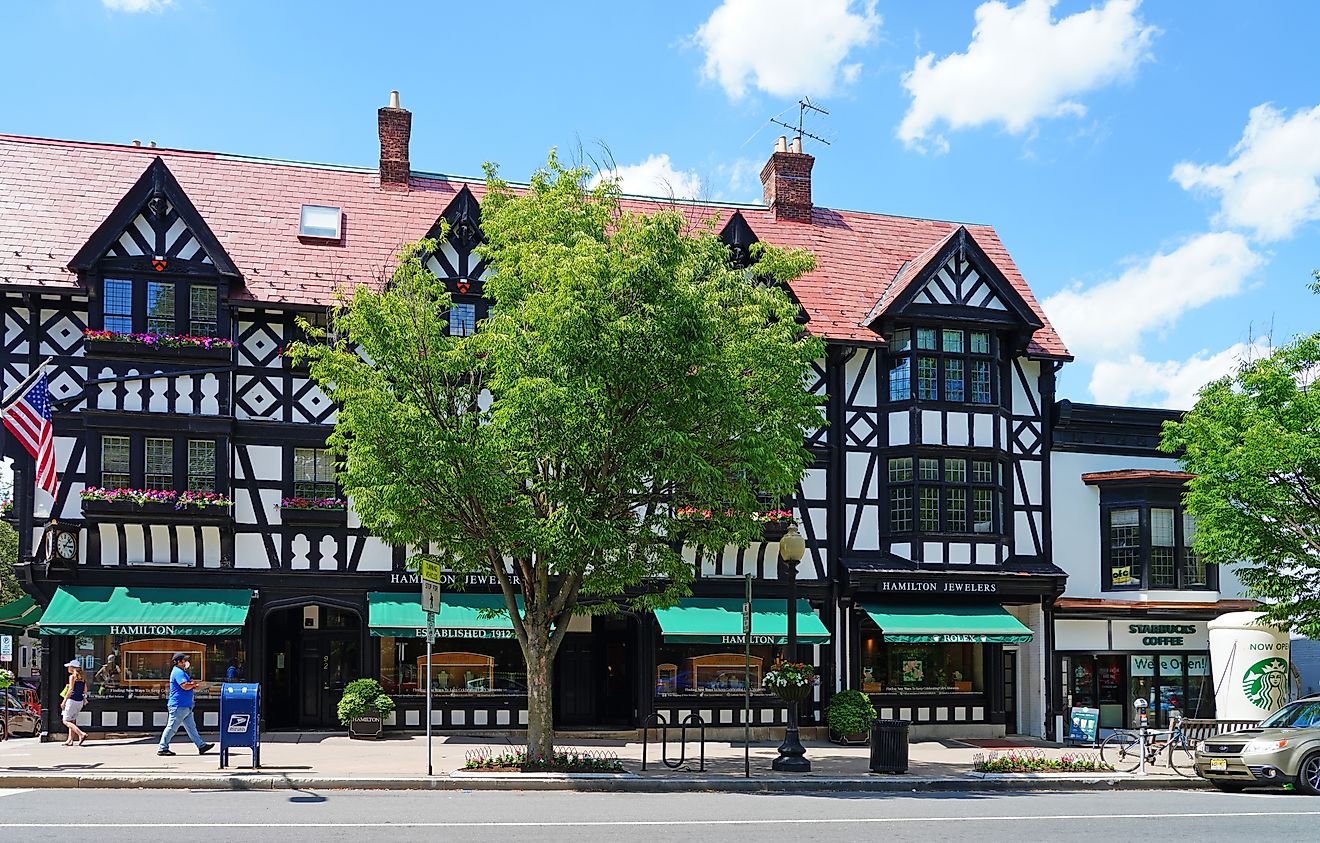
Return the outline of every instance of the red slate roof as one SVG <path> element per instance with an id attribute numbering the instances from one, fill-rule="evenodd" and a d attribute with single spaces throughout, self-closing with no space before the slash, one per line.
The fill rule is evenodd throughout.
<path id="1" fill-rule="evenodd" d="M 244 276 L 245 290 L 235 294 L 263 302 L 307 305 L 326 303 L 336 288 L 369 282 L 387 274 L 399 245 L 423 237 L 465 183 L 480 201 L 485 192 L 483 182 L 414 172 L 407 191 L 380 189 L 377 170 L 238 157 L 215 153 L 89 143 L 0 135 L 0 285 L 52 288 L 76 286 L 76 278 L 65 266 L 157 155 L 161 157 Z M 883 339 L 863 324 L 904 262 L 916 260 L 957 230 L 958 223 L 814 207 L 811 224 L 777 220 L 766 207 L 668 202 L 693 219 L 716 216 L 725 221 L 737 209 L 760 239 L 780 246 L 806 248 L 816 255 L 816 269 L 791 285 L 809 315 L 808 329 L 831 341 L 879 344 Z M 1033 356 L 1071 359 L 992 227 L 968 224 L 969 230 L 1043 322 L 1027 352 Z M 298 239 L 299 211 L 302 204 L 338 205 L 344 212 L 343 241 L 332 245 Z M 660 201 L 628 200 L 638 210 L 659 207 Z"/>

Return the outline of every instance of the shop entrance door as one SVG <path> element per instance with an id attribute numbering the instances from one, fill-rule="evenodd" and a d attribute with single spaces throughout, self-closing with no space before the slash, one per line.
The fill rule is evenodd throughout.
<path id="1" fill-rule="evenodd" d="M 560 646 L 555 663 L 555 726 L 566 728 L 578 728 L 596 725 L 596 653 L 592 634 L 568 633 Z"/>
<path id="2" fill-rule="evenodd" d="M 1018 651 L 1014 649 L 1004 649 L 1003 654 L 1003 673 L 1006 734 L 1013 735 L 1018 734 L 1017 701 L 1017 670 L 1016 670 Z"/>
<path id="3" fill-rule="evenodd" d="M 346 684 L 361 675 L 361 655 L 359 649 L 360 621 L 356 613 L 324 606 L 301 606 L 272 613 L 267 620 L 264 704 L 268 728 L 326 729 L 338 727 L 337 704 Z"/>
<path id="4" fill-rule="evenodd" d="M 555 723 L 558 728 L 629 727 L 636 725 L 637 688 L 636 655 L 637 621 L 629 616 L 593 617 L 591 633 L 569 633 L 560 647 L 555 666 Z"/>

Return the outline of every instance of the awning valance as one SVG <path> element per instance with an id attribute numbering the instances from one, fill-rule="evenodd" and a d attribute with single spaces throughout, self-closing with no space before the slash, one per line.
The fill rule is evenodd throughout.
<path id="1" fill-rule="evenodd" d="M 1024 643 L 1033 639 L 1032 631 L 999 605 L 942 605 L 920 604 L 904 605 L 863 603 L 862 607 L 882 631 L 886 641 L 898 643 Z"/>
<path id="2" fill-rule="evenodd" d="M 145 637 L 202 636 L 232 636 L 241 635 L 253 594 L 251 589 L 108 587 L 87 586 L 66 586 L 58 589 L 40 620 L 41 635 L 115 635 Z"/>
<path id="3" fill-rule="evenodd" d="M 452 593 L 443 595 L 440 610 L 436 616 L 436 636 L 442 638 L 515 638 L 515 632 L 502 594 Z M 368 596 L 370 633 L 374 636 L 426 637 L 426 613 L 422 610 L 420 594 L 411 592 L 370 592 Z M 518 605 L 521 612 L 522 600 L 519 596 Z"/>
<path id="4" fill-rule="evenodd" d="M 735 645 L 743 643 L 743 600 L 736 598 L 686 598 L 673 607 L 656 610 L 655 614 L 667 643 L 714 643 Z M 752 604 L 751 635 L 754 644 L 787 644 L 787 606 L 785 600 L 767 599 L 753 599 Z M 796 607 L 797 642 L 804 644 L 820 644 L 829 642 L 829 632 L 806 600 L 798 600 Z"/>
<path id="5" fill-rule="evenodd" d="M 42 613 L 40 608 L 31 596 L 25 595 L 0 606 L 0 634 L 18 635 L 23 633 L 27 628 L 37 623 Z"/>

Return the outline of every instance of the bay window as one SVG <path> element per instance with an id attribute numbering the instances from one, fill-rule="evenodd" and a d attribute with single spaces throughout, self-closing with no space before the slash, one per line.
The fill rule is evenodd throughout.
<path id="1" fill-rule="evenodd" d="M 139 280 L 128 278 L 105 278 L 101 283 L 101 305 L 99 315 L 93 308 L 92 328 L 97 329 L 95 316 L 100 316 L 100 329 L 118 334 L 146 333 L 165 336 L 184 335 L 207 337 L 222 337 L 229 331 L 219 306 L 220 288 L 215 284 L 164 277 Z"/>
<path id="2" fill-rule="evenodd" d="M 1218 589 L 1217 572 L 1196 554 L 1192 547 L 1196 533 L 1195 518 L 1182 511 L 1176 499 L 1167 501 L 1135 502 L 1102 506 L 1102 523 L 1103 589 L 1110 591 L 1127 590 Z"/>
<path id="3" fill-rule="evenodd" d="M 965 404 L 995 404 L 991 332 L 950 328 L 916 327 L 897 329 L 888 339 L 888 393 L 890 401 L 918 400 Z M 914 368 L 916 376 L 914 384 L 912 375 Z"/>
<path id="4" fill-rule="evenodd" d="M 1002 469 L 996 460 L 977 457 L 918 457 L 905 456 L 889 458 L 887 467 L 890 532 L 909 532 L 916 528 L 923 533 L 1001 534 L 1003 504 Z"/>

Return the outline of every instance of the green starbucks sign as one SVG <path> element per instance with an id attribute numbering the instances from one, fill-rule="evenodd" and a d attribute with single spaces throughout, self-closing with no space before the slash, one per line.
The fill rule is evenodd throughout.
<path id="1" fill-rule="evenodd" d="M 1288 662 L 1282 659 L 1275 657 L 1259 661 L 1245 671 L 1242 678 L 1242 689 L 1246 698 L 1260 709 L 1271 712 L 1283 706 L 1287 699 L 1287 680 Z"/>

